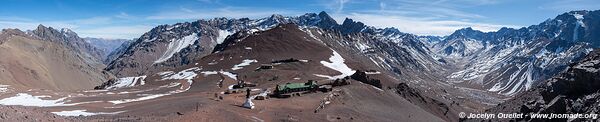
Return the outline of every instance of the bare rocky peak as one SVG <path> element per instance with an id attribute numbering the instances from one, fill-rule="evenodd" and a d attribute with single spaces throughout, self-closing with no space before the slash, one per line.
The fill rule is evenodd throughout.
<path id="1" fill-rule="evenodd" d="M 43 40 L 55 42 L 64 45 L 68 48 L 80 53 L 85 57 L 92 58 L 88 61 L 95 62 L 100 62 L 100 61 L 104 55 L 106 55 L 103 51 L 95 47 L 88 43 L 83 39 L 78 36 L 77 35 L 77 34 L 69 29 L 64 28 L 60 30 L 55 29 L 51 27 L 47 27 L 43 25 L 39 25 L 35 30 L 31 31 L 32 35 L 34 35 Z"/>

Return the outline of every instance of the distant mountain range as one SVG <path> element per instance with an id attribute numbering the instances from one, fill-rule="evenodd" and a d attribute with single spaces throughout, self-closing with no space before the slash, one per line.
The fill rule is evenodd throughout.
<path id="1" fill-rule="evenodd" d="M 86 42 L 97 48 L 102 50 L 104 54 L 107 54 L 102 59 L 105 64 L 110 63 L 111 60 L 115 60 L 110 58 L 108 58 L 112 55 L 109 55 L 118 49 L 122 46 L 126 47 L 127 45 L 131 43 L 132 40 L 124 39 L 111 39 L 97 38 L 85 37 L 87 38 L 83 38 Z"/>
<path id="2" fill-rule="evenodd" d="M 455 82 L 469 81 L 469 83 L 480 84 L 487 90 L 507 95 L 512 95 L 529 89 L 540 83 L 540 81 L 547 79 L 565 69 L 568 64 L 579 60 L 593 49 L 600 47 L 600 40 L 597 38 L 599 30 L 594 25 L 600 22 L 598 16 L 600 16 L 600 11 L 572 11 L 558 16 L 536 25 L 525 27 L 519 29 L 503 28 L 495 32 L 488 32 L 486 33 L 468 28 L 461 29 L 452 34 L 431 47 L 438 54 L 447 58 L 455 60 L 458 67 L 462 69 L 446 77 Z"/>
<path id="3" fill-rule="evenodd" d="M 318 110 L 327 103 L 320 104 L 315 111 L 298 115 L 303 117 L 315 115 L 329 116 L 333 113 L 356 117 L 360 120 L 384 121 L 411 120 L 421 117 L 429 121 L 459 121 L 458 112 L 479 112 L 491 107 L 490 111 L 513 111 L 520 107 L 520 112 L 534 112 L 551 110 L 553 108 L 535 108 L 536 104 L 553 105 L 556 101 L 568 103 L 571 112 L 598 112 L 592 108 L 576 106 L 587 103 L 579 100 L 592 101 L 597 97 L 594 89 L 598 67 L 597 50 L 600 46 L 600 11 L 571 11 L 538 24 L 517 29 L 505 28 L 492 32 L 484 32 L 468 28 L 460 29 L 447 36 L 421 36 L 402 32 L 395 28 L 378 28 L 347 18 L 339 24 L 325 12 L 304 14 L 299 16 L 274 15 L 257 19 L 241 18 L 237 19 L 219 18 L 157 26 L 134 40 L 113 40 L 78 37 L 76 33 L 67 29 L 58 30 L 40 25 L 37 29 L 25 32 L 6 28 L 0 35 L 0 56 L 9 57 L 0 59 L 0 69 L 3 73 L 0 78 L 8 84 L 26 88 L 41 88 L 59 90 L 70 90 L 88 88 L 105 89 L 92 94 L 85 92 L 81 96 L 63 98 L 83 102 L 89 99 L 120 99 L 109 101 L 114 104 L 100 104 L 97 108 L 112 109 L 114 105 L 131 102 L 136 104 L 118 108 L 133 113 L 145 113 L 148 109 L 138 109 L 137 102 L 154 99 L 158 108 L 169 110 L 173 103 L 198 106 L 198 99 L 213 97 L 216 102 L 210 101 L 209 106 L 229 107 L 239 102 L 236 97 L 216 98 L 235 88 L 222 86 L 241 80 L 255 83 L 256 88 L 267 89 L 287 83 L 314 80 L 324 84 L 335 84 L 345 80 L 357 82 L 347 86 L 337 86 L 335 93 L 342 97 L 333 99 L 334 94 L 321 94 L 295 95 L 303 98 L 296 108 L 282 107 L 281 101 L 289 103 L 288 99 L 279 99 L 275 101 L 261 101 L 265 104 L 277 103 L 265 107 L 266 113 L 278 120 L 291 117 L 274 113 L 304 110 L 317 101 L 334 99 L 337 103 L 327 110 L 327 115 L 318 114 Z M 526 102 L 525 97 L 533 97 L 538 101 Z M 229 113 L 244 114 L 239 111 L 225 111 Z M 316 121 L 325 119 L 307 117 Z M 40 85 L 31 81 L 43 81 Z M 189 107 L 179 107 L 190 111 Z M 185 115 L 176 110 L 178 115 Z M 122 92 L 115 94 L 113 90 Z"/>
<path id="4" fill-rule="evenodd" d="M 572 11 L 558 16 L 554 19 L 550 19 L 540 24 L 518 29 L 503 28 L 495 32 L 483 32 L 467 28 L 461 29 L 446 37 L 426 36 L 418 36 L 401 32 L 394 28 L 379 29 L 348 19 L 339 24 L 324 12 L 317 14 L 311 13 L 295 17 L 285 17 L 278 15 L 254 20 L 245 18 L 237 19 L 216 18 L 209 20 L 200 20 L 190 23 L 180 23 L 172 25 L 163 25 L 153 29 L 134 42 L 125 55 L 117 59 L 106 68 L 118 76 L 135 76 L 165 66 L 179 66 L 189 64 L 191 61 L 209 54 L 217 44 L 221 43 L 229 35 L 243 31 L 254 31 L 267 30 L 281 23 L 295 23 L 299 26 L 309 28 L 314 27 L 319 29 L 336 31 L 342 34 L 338 38 L 345 40 L 349 47 L 358 49 L 378 66 L 401 75 L 403 70 L 410 69 L 404 72 L 416 71 L 428 73 L 428 80 L 441 81 L 469 86 L 475 85 L 489 91 L 507 95 L 511 95 L 524 91 L 563 70 L 569 62 L 573 62 L 581 58 L 594 48 L 598 48 L 600 44 L 595 38 L 597 30 L 593 25 L 599 22 L 596 18 L 598 11 Z M 360 38 L 365 38 L 374 41 L 350 41 L 353 40 L 365 40 Z"/>

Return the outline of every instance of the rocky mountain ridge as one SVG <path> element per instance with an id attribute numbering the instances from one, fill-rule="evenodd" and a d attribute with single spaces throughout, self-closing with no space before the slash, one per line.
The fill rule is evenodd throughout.
<path id="1" fill-rule="evenodd" d="M 466 81 L 467 84 L 479 84 L 489 91 L 507 95 L 513 95 L 520 92 L 525 91 L 537 85 L 541 81 L 551 77 L 566 68 L 566 64 L 572 63 L 583 57 L 594 48 L 600 48 L 599 40 L 594 37 L 597 32 L 595 26 L 599 21 L 600 11 L 572 11 L 560 15 L 553 19 L 548 20 L 539 24 L 518 29 L 504 28 L 494 32 L 483 32 L 467 28 L 458 30 L 449 36 L 444 40 L 432 46 L 433 50 L 442 56 L 457 62 L 459 70 L 447 76 L 453 82 L 460 83 Z"/>

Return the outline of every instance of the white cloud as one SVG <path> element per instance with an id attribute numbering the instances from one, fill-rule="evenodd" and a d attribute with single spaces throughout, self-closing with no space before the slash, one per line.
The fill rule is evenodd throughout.
<path id="1" fill-rule="evenodd" d="M 337 1 L 339 5 L 336 12 L 338 13 L 342 12 L 342 11 L 344 8 L 344 3 L 345 5 L 348 1 L 349 3 L 349 0 L 337 0 Z"/>
<path id="2" fill-rule="evenodd" d="M 178 10 L 172 11 L 174 10 L 169 10 L 161 12 L 157 14 L 146 17 L 146 19 L 155 20 L 189 20 L 206 19 L 219 17 L 236 18 L 240 18 L 249 17 L 247 18 L 265 17 L 269 16 L 273 14 L 283 14 L 283 15 L 295 13 L 294 11 L 280 10 L 263 9 L 255 8 L 250 8 L 228 7 L 217 9 L 201 9 L 195 10 L 197 9 L 188 9 L 182 8 Z"/>
<path id="3" fill-rule="evenodd" d="M 98 37 L 112 39 L 131 39 L 140 37 L 140 36 L 146 32 L 150 31 L 154 26 L 140 25 L 133 25 L 129 26 L 115 26 L 99 27 L 87 29 L 88 28 L 74 29 L 75 33 L 76 32 L 82 37 Z"/>
<path id="4" fill-rule="evenodd" d="M 4 29 L 5 28 L 14 28 L 19 29 L 24 31 L 27 30 L 31 30 L 37 28 L 37 26 L 41 24 L 47 26 L 55 28 L 78 28 L 79 26 L 73 24 L 62 22 L 45 22 L 27 21 L 1 21 L 0 19 L 0 28 Z"/>
<path id="5" fill-rule="evenodd" d="M 94 25 L 105 24 L 111 24 L 114 20 L 110 17 L 94 17 L 90 18 L 80 19 L 76 20 L 64 21 L 66 23 L 73 23 L 79 25 L 89 25 L 96 24 Z"/>
<path id="6" fill-rule="evenodd" d="M 385 11 L 386 4 L 384 2 L 381 2 L 379 3 L 380 11 Z"/>
<path id="7" fill-rule="evenodd" d="M 352 18 L 353 20 L 362 22 L 369 25 L 381 28 L 389 27 L 393 27 L 397 28 L 401 31 L 415 34 L 420 35 L 437 35 L 439 36 L 448 35 L 454 32 L 455 30 L 463 28 L 468 27 L 486 32 L 491 31 L 495 31 L 503 27 L 516 28 L 520 26 L 482 23 L 463 21 L 447 20 L 438 20 L 425 18 L 413 17 L 394 15 L 372 14 L 351 13 L 346 15 L 334 15 L 337 20 L 343 20 L 344 17 Z"/>
<path id="8" fill-rule="evenodd" d="M 194 11 L 190 9 L 182 7 L 179 9 L 184 12 L 191 13 L 195 12 Z"/>
<path id="9" fill-rule="evenodd" d="M 563 1 L 558 1 L 546 2 L 542 4 L 537 8 L 547 10 L 553 10 L 559 12 L 563 12 L 577 10 L 596 10 L 600 8 L 600 1 L 596 0 L 561 0 Z"/>
<path id="10" fill-rule="evenodd" d="M 500 2 L 496 0 L 421 0 L 417 1 L 411 0 L 378 0 L 373 7 L 355 8 L 347 8 L 352 11 L 342 12 L 338 12 L 344 9 L 344 4 L 339 3 L 346 3 L 348 7 L 357 7 L 350 4 L 365 4 L 360 2 L 337 0 L 328 3 L 324 1 L 321 5 L 337 12 L 332 14 L 335 20 L 339 22 L 343 22 L 344 18 L 348 18 L 365 23 L 365 24 L 381 28 L 392 27 L 398 28 L 401 31 L 421 35 L 448 35 L 461 28 L 470 27 L 483 31 L 495 31 L 503 27 L 510 27 L 515 28 L 521 26 L 477 22 L 486 18 L 488 17 L 479 14 L 463 11 L 466 8 L 485 5 L 496 4 Z"/>
<path id="11" fill-rule="evenodd" d="M 63 28 L 68 28 L 76 32 L 79 36 L 84 37 L 89 37 L 108 38 L 113 39 L 120 38 L 124 38 L 128 39 L 137 38 L 146 32 L 150 30 L 153 26 L 141 24 L 137 24 L 127 25 L 130 23 L 135 23 L 135 22 L 127 20 L 132 17 L 122 11 L 121 13 L 112 17 L 94 17 L 81 19 L 61 21 L 40 21 L 32 19 L 23 18 L 15 19 L 4 19 L 0 20 L 0 28 L 16 28 L 24 31 L 29 30 L 33 30 L 37 28 L 37 26 L 41 24 L 45 26 L 54 28 L 58 29 Z"/>
<path id="12" fill-rule="evenodd" d="M 133 19 L 134 17 L 124 12 L 120 12 L 119 14 L 115 15 L 116 18 L 125 19 Z"/>

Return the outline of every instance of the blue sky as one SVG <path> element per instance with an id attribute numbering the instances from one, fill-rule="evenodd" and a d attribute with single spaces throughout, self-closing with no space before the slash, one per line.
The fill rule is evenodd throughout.
<path id="1" fill-rule="evenodd" d="M 47 0 L 3 0 L 0 6 L 0 28 L 18 28 L 24 30 L 34 29 L 40 24 L 57 28 L 70 28 L 83 37 L 118 38 L 136 38 L 157 25 L 206 19 L 217 17 L 239 18 L 243 17 L 254 18 L 268 17 L 272 14 L 280 14 L 288 16 L 295 16 L 307 13 L 317 13 L 321 11 L 326 11 L 340 23 L 346 17 L 363 22 L 369 25 L 379 27 L 395 27 L 405 32 L 421 35 L 447 35 L 460 28 L 471 27 L 484 31 L 493 31 L 503 27 L 517 28 L 537 24 L 547 19 L 552 18 L 559 14 L 573 10 L 600 10 L 600 0 L 564 0 L 560 1 L 546 0 L 167 0 Z"/>

